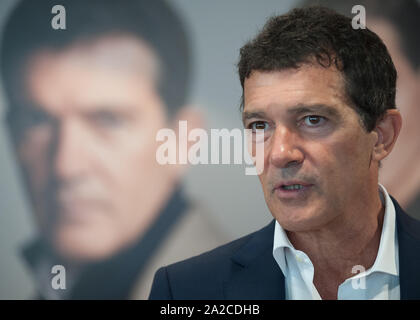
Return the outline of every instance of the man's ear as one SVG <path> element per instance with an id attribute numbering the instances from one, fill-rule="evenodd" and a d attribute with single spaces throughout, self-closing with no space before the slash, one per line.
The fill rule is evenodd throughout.
<path id="1" fill-rule="evenodd" d="M 378 162 L 385 158 L 392 150 L 395 143 L 397 139 L 402 126 L 402 118 L 400 112 L 396 109 L 389 109 L 380 121 L 379 121 L 374 130 L 376 134 L 377 138 L 373 150 L 372 158 Z"/>
<path id="2" fill-rule="evenodd" d="M 181 108 L 178 112 L 173 118 L 171 122 L 171 128 L 175 131 L 177 138 L 177 145 L 178 163 L 180 158 L 188 163 L 188 152 L 192 146 L 197 142 L 195 141 L 189 141 L 188 139 L 190 132 L 194 129 L 200 128 L 204 129 L 205 125 L 204 116 L 202 112 L 197 107 L 192 106 L 188 106 Z M 177 175 L 180 178 L 184 173 L 187 168 L 187 164 L 177 163 L 176 167 Z"/>

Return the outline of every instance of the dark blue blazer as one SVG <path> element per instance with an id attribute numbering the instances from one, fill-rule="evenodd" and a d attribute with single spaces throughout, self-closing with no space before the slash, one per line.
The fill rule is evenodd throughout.
<path id="1" fill-rule="evenodd" d="M 156 273 L 149 298 L 165 300 L 173 299 L 180 300 L 192 300 L 196 299 L 209 300 L 236 299 L 242 300 L 253 299 L 285 299 L 285 289 L 284 276 L 272 255 L 275 219 L 269 225 L 256 232 L 200 255 L 159 269 Z M 396 222 L 399 246 L 399 262 L 401 299 L 420 299 L 420 221 L 413 219 L 405 213 L 394 199 L 393 200 L 396 210 Z"/>

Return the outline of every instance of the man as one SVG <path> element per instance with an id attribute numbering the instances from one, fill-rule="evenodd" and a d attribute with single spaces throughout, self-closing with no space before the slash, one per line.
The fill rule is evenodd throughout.
<path id="1" fill-rule="evenodd" d="M 188 257 L 222 243 L 223 237 L 184 196 L 180 184 L 185 168 L 181 166 L 162 166 L 156 162 L 156 134 L 160 128 L 171 127 L 176 128 L 179 120 L 189 121 L 189 130 L 200 125 L 200 115 L 185 107 L 190 69 L 190 51 L 184 27 L 176 14 L 163 0 L 97 0 L 89 1 L 77 0 L 61 1 L 61 15 L 65 9 L 65 18 L 53 15 L 57 1 L 41 1 L 23 0 L 16 6 L 6 24 L 2 44 L 2 73 L 9 104 L 7 119 L 39 230 L 39 238 L 25 250 L 25 258 L 33 271 L 40 297 L 48 299 L 106 299 L 147 298 L 154 273 L 158 266 Z M 65 276 L 57 273 L 55 266 L 64 266 Z M 53 28 L 54 24 L 66 23 L 63 29 Z"/>
<path id="2" fill-rule="evenodd" d="M 420 27 L 420 3 L 416 0 L 403 0 L 399 1 L 387 0 L 365 0 L 361 1 L 345 0 L 317 0 L 303 2 L 308 5 L 315 3 L 321 4 L 350 17 L 355 16 L 352 12 L 353 5 L 363 5 L 366 11 L 366 26 L 376 33 L 384 42 L 387 47 L 395 65 L 398 75 L 397 82 L 396 105 L 400 111 L 403 119 L 404 125 L 401 130 L 398 143 L 390 156 L 383 161 L 379 176 L 379 180 L 398 201 L 408 214 L 420 220 L 420 139 L 420 128 L 417 123 L 420 113 L 418 102 L 420 98 L 420 48 L 417 31 Z M 401 184 L 402 179 L 405 183 Z"/>
<path id="3" fill-rule="evenodd" d="M 245 128 L 264 130 L 264 141 L 253 138 L 252 144 L 264 143 L 264 170 L 259 176 L 267 204 L 275 220 L 259 231 L 199 256 L 157 270 L 150 295 L 151 299 L 420 299 L 420 223 L 406 215 L 396 202 L 378 182 L 378 170 L 381 162 L 391 151 L 397 139 L 402 123 L 400 114 L 395 108 L 395 93 L 396 71 L 386 48 L 377 35 L 367 29 L 353 30 L 350 19 L 322 7 L 313 7 L 304 9 L 295 9 L 284 15 L 271 18 L 260 33 L 240 50 L 239 75 L 243 90 L 243 120 Z"/>

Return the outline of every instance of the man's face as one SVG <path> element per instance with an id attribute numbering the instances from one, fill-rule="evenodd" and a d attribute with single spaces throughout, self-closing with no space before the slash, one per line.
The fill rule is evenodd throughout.
<path id="1" fill-rule="evenodd" d="M 244 83 L 244 107 L 243 116 L 245 128 L 265 130 L 264 141 L 254 141 L 253 143 L 264 143 L 264 172 L 259 176 L 267 204 L 274 217 L 288 231 L 304 231 L 317 229 L 337 219 L 344 210 L 354 208 L 355 199 L 361 200 L 371 194 L 372 186 L 378 187 L 375 178 L 376 163 L 370 161 L 376 135 L 365 131 L 358 115 L 347 103 L 344 94 L 344 82 L 336 68 L 324 68 L 313 65 L 304 65 L 299 69 L 290 69 L 282 71 L 268 72 L 253 71 Z"/>
<path id="2" fill-rule="evenodd" d="M 128 37 L 110 37 L 97 40 L 93 43 L 76 45 L 61 51 L 43 50 L 30 57 L 25 75 L 25 100 L 20 121 L 26 125 L 17 142 L 16 148 L 41 230 L 60 255 L 68 259 L 87 261 L 104 258 L 130 243 L 142 233 L 162 206 L 163 198 L 172 186 L 169 169 L 158 165 L 155 159 L 157 144 L 155 140 L 156 132 L 166 124 L 165 110 L 155 88 L 157 63 L 152 52 L 141 42 Z"/>

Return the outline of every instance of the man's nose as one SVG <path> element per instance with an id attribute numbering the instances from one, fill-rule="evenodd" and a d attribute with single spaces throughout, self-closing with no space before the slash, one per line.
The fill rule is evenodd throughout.
<path id="1" fill-rule="evenodd" d="M 83 173 L 87 164 L 86 161 L 86 149 L 84 146 L 83 134 L 81 129 L 78 124 L 70 121 L 64 121 L 56 125 L 56 133 L 52 153 L 54 172 L 55 176 L 59 179 L 63 179 L 64 180 L 76 177 Z"/>
<path id="2" fill-rule="evenodd" d="M 284 126 L 278 126 L 276 128 L 269 145 L 270 148 L 269 153 L 269 161 L 273 166 L 281 168 L 286 168 L 298 165 L 302 163 L 304 159 L 304 154 L 300 148 L 299 141 L 300 140 L 296 133 L 293 132 L 288 128 Z"/>

